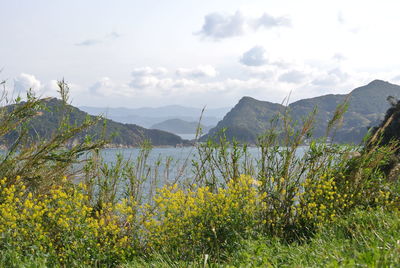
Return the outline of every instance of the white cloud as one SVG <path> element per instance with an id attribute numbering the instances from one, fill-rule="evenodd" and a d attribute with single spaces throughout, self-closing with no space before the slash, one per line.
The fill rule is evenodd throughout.
<path id="1" fill-rule="evenodd" d="M 58 92 L 59 90 L 58 81 L 56 80 L 50 80 L 41 87 L 41 94 L 45 96 L 42 97 L 52 96 L 50 97 L 60 97 Z M 71 85 L 68 86 L 71 87 Z"/>
<path id="2" fill-rule="evenodd" d="M 244 53 L 240 59 L 240 62 L 245 65 L 250 66 L 259 66 L 264 65 L 268 63 L 268 61 L 266 57 L 266 51 L 264 47 L 260 46 L 254 46 L 254 47 Z"/>
<path id="3" fill-rule="evenodd" d="M 109 33 L 104 36 L 100 38 L 87 39 L 82 41 L 75 44 L 77 46 L 92 46 L 104 43 L 108 41 L 116 40 L 117 39 L 121 37 L 121 34 L 118 33 L 114 31 L 110 33 Z"/>
<path id="4" fill-rule="evenodd" d="M 160 80 L 160 79 L 155 76 L 137 76 L 139 77 L 134 77 L 129 84 L 130 87 L 135 88 L 143 89 L 144 88 L 154 88 L 159 86 Z"/>
<path id="5" fill-rule="evenodd" d="M 39 89 L 40 91 L 42 85 L 40 81 L 33 75 L 24 73 L 21 73 L 18 77 L 14 79 L 14 88 L 17 94 L 25 93 L 27 90 L 31 89 L 35 92 L 39 92 Z"/>
<path id="6" fill-rule="evenodd" d="M 336 86 L 340 83 L 345 82 L 349 77 L 349 75 L 345 72 L 338 68 L 334 68 L 336 69 L 331 70 L 324 74 L 323 74 L 316 78 L 311 82 L 313 85 L 325 87 L 331 87 Z"/>
<path id="7" fill-rule="evenodd" d="M 181 68 L 177 69 L 176 74 L 179 76 L 196 78 L 209 77 L 215 77 L 217 74 L 217 72 L 213 66 L 209 65 L 200 65 L 196 68 L 192 69 Z"/>
<path id="8" fill-rule="evenodd" d="M 205 16 L 204 23 L 201 30 L 198 34 L 200 34 L 205 37 L 210 37 L 214 39 L 220 39 L 229 37 L 238 36 L 243 34 L 245 30 L 245 20 L 243 16 L 239 10 L 235 14 L 229 15 L 218 13 L 211 13 Z"/>
<path id="9" fill-rule="evenodd" d="M 196 85 L 196 81 L 188 79 L 184 79 L 186 78 L 182 79 L 178 79 L 174 81 L 174 85 L 172 85 L 176 88 L 183 88 L 194 87 Z"/>
<path id="10" fill-rule="evenodd" d="M 106 96 L 112 96 L 117 93 L 117 89 L 118 91 L 116 84 L 108 77 L 103 77 L 93 84 L 89 89 L 90 92 L 97 95 Z"/>
<path id="11" fill-rule="evenodd" d="M 292 83 L 300 83 L 304 81 L 307 76 L 306 74 L 300 71 L 294 70 L 290 71 L 289 71 L 279 76 L 279 81 L 283 82 Z"/>
<path id="12" fill-rule="evenodd" d="M 266 13 L 265 12 L 262 16 L 255 21 L 255 27 L 257 28 L 261 27 L 270 28 L 275 27 L 284 26 L 288 27 L 291 26 L 291 20 L 287 17 L 282 16 L 280 17 L 275 17 L 270 15 Z"/>
<path id="13" fill-rule="evenodd" d="M 250 18 L 244 17 L 240 11 L 237 11 L 233 14 L 224 14 L 215 12 L 210 14 L 206 15 L 204 19 L 204 23 L 201 30 L 195 34 L 201 35 L 201 36 L 215 40 L 219 40 L 223 39 L 242 35 L 251 30 L 255 31 L 261 28 L 286 27 L 291 26 L 291 22 L 289 18 L 285 17 L 275 17 L 264 12 L 259 18 Z"/>
<path id="14" fill-rule="evenodd" d="M 149 67 L 137 67 L 139 68 L 134 68 L 131 74 L 135 77 L 142 76 L 150 76 L 148 75 L 157 76 L 167 74 L 168 70 L 166 68 L 162 67 L 155 68 Z"/>

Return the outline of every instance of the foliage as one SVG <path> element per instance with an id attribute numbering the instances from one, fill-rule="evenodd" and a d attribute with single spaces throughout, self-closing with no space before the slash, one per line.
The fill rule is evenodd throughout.
<path id="1" fill-rule="evenodd" d="M 0 156 L 0 174 L 12 180 L 18 176 L 22 178 L 33 191 L 46 190 L 52 185 L 58 183 L 63 176 L 71 176 L 77 171 L 73 169 L 73 164 L 79 163 L 81 157 L 91 150 L 103 147 L 105 143 L 103 140 L 93 141 L 89 135 L 85 135 L 82 141 L 71 144 L 71 140 L 97 123 L 99 119 L 93 118 L 86 118 L 77 125 L 71 125 L 68 111 L 68 105 L 62 102 L 59 108 L 62 115 L 59 119 L 59 123 L 50 136 L 42 137 L 39 136 L 32 141 L 30 132 L 34 131 L 29 124 L 38 117 L 42 115 L 42 111 L 46 109 L 46 99 L 38 99 L 29 91 L 24 102 L 17 98 L 14 105 L 7 105 L 0 108 L 0 138 L 3 142 L 8 141 L 8 145 L 2 152 Z M 67 92 L 67 85 L 63 80 L 58 83 L 61 92 Z M 14 135 L 18 134 L 17 138 L 9 140 L 9 137 Z M 3 97 L 2 101 L 8 103 L 7 97 Z M 49 128 L 42 126 L 43 131 Z"/>
<path id="2" fill-rule="evenodd" d="M 214 252 L 219 259 L 221 252 L 234 249 L 241 238 L 251 236 L 260 226 L 261 222 L 258 214 L 261 210 L 263 197 L 256 188 L 259 182 L 248 176 L 243 175 L 238 178 L 229 181 L 226 188 L 218 188 L 216 192 L 212 192 L 208 186 L 200 187 L 190 190 L 179 189 L 177 185 L 162 188 L 155 197 L 156 209 L 148 212 L 147 219 L 144 223 L 146 241 L 148 249 L 164 252 L 179 259 L 191 259 L 199 255 Z"/>
<path id="3" fill-rule="evenodd" d="M 26 190 L 26 185 L 18 176 L 15 184 L 8 184 L 9 180 L 5 178 L 0 181 L 0 196 L 1 200 L 0 211 L 0 226 L 1 238 L 0 246 L 2 253 L 12 249 L 14 254 L 31 258 L 45 258 L 46 266 L 87 264 L 112 265 L 124 260 L 134 254 L 134 230 L 128 227 L 122 228 L 134 215 L 127 199 L 117 205 L 107 204 L 99 211 L 94 211 L 88 202 L 88 196 L 83 185 L 74 185 L 68 184 L 65 177 L 63 184 L 51 187 L 49 194 L 40 194 L 34 195 Z M 2 255 L 3 261 L 12 263 L 13 260 L 3 260 L 7 256 Z"/>

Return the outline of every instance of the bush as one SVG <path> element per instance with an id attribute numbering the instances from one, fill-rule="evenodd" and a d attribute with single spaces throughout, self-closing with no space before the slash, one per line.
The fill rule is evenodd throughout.
<path id="1" fill-rule="evenodd" d="M 243 175 L 238 178 L 230 180 L 225 188 L 218 188 L 216 192 L 212 192 L 209 187 L 199 187 L 193 190 L 184 190 L 175 185 L 162 188 L 155 197 L 156 209 L 147 214 L 147 219 L 144 223 L 144 230 L 148 249 L 162 252 L 180 259 L 188 259 L 204 254 L 219 258 L 223 252 L 233 250 L 241 238 L 251 236 L 259 228 L 261 223 L 259 214 L 262 203 L 263 196 L 259 194 L 258 187 L 259 182 L 248 176 Z"/>
<path id="2" fill-rule="evenodd" d="M 87 202 L 88 198 L 82 185 L 78 186 L 65 183 L 51 188 L 48 194 L 38 194 L 34 196 L 31 192 L 26 192 L 26 186 L 18 176 L 15 184 L 8 185 L 6 177 L 0 181 L 0 230 L 1 234 L 0 245 L 2 253 L 12 250 L 15 255 L 29 257 L 33 259 L 45 258 L 47 266 L 62 265 L 73 265 L 84 264 L 89 265 L 98 264 L 112 265 L 132 257 L 134 253 L 135 240 L 131 228 L 122 228 L 126 222 L 127 217 L 132 218 L 126 201 L 117 206 L 105 204 L 102 210 L 94 212 Z M 122 213 L 126 217 L 119 217 Z"/>

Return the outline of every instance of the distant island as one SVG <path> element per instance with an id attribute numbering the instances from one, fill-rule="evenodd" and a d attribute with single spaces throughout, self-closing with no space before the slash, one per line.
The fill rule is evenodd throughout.
<path id="1" fill-rule="evenodd" d="M 156 107 L 126 108 L 126 107 L 95 107 L 83 106 L 78 108 L 94 116 L 101 115 L 117 122 L 133 124 L 139 125 L 146 128 L 151 128 L 155 125 L 171 119 L 177 119 L 189 122 L 199 122 L 200 116 L 202 117 L 201 124 L 208 126 L 215 126 L 232 107 L 218 108 L 211 108 L 205 107 L 203 114 L 202 113 L 202 108 L 188 107 L 177 105 L 166 105 L 168 106 Z"/>
<path id="2" fill-rule="evenodd" d="M 201 129 L 203 134 L 204 133 L 208 133 L 208 131 L 213 127 L 211 126 L 204 126 L 203 124 L 199 124 L 199 122 L 189 122 L 184 120 L 178 119 L 171 119 L 155 124 L 149 128 L 153 129 L 157 129 L 166 131 L 177 134 L 195 134 L 199 126 Z"/>

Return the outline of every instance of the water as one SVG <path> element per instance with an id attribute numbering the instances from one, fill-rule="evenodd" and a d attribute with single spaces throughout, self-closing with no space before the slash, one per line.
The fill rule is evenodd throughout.
<path id="1" fill-rule="evenodd" d="M 197 159 L 197 149 L 193 147 L 171 148 L 153 148 L 150 152 L 147 162 L 149 167 L 157 168 L 157 164 L 159 174 L 167 175 L 171 178 L 175 178 L 178 174 L 184 177 L 192 175 L 192 170 L 191 161 Z M 102 155 L 105 161 L 109 163 L 115 163 L 117 159 L 118 154 L 122 155 L 125 160 L 129 160 L 135 162 L 140 152 L 139 148 L 129 149 L 106 149 L 102 150 Z M 260 159 L 260 152 L 258 147 L 247 147 L 248 156 L 252 159 L 254 165 L 256 160 Z M 305 153 L 308 148 L 307 146 L 301 146 L 296 152 L 297 156 L 301 157 Z M 166 168 L 166 163 L 170 158 L 168 170 Z"/>
<path id="2" fill-rule="evenodd" d="M 196 152 L 197 152 L 195 147 L 184 147 L 180 148 L 168 147 L 166 148 L 153 148 L 150 153 L 149 158 L 149 163 L 154 163 L 159 159 L 165 159 L 169 157 L 178 162 L 183 162 L 187 159 L 191 160 L 196 157 Z M 121 154 L 126 159 L 136 159 L 139 154 L 140 150 L 139 148 L 121 149 L 103 149 L 102 154 L 107 162 L 115 162 L 117 158 L 117 154 Z M 250 156 L 257 159 L 260 157 L 260 150 L 256 147 L 248 147 L 247 150 Z M 302 156 L 308 148 L 307 146 L 301 146 L 297 151 L 297 156 Z"/>
<path id="3" fill-rule="evenodd" d="M 181 182 L 193 182 L 194 176 L 192 161 L 197 159 L 197 149 L 194 147 L 185 147 L 181 148 L 153 148 L 150 152 L 146 162 L 147 168 L 145 174 L 137 175 L 146 179 L 142 185 L 142 192 L 147 193 L 145 196 L 151 196 L 151 189 L 160 188 L 168 182 L 170 183 Z M 132 161 L 133 165 L 137 166 L 137 159 L 141 151 L 139 148 L 123 149 L 117 148 L 119 149 L 103 149 L 101 152 L 104 161 L 110 164 L 116 163 L 119 154 L 126 160 Z M 248 147 L 247 149 L 248 157 L 251 159 L 253 166 L 256 166 L 256 161 L 261 158 L 259 148 L 253 147 Z M 118 195 L 123 194 L 127 184 L 121 181 L 118 187 Z M 296 153 L 300 158 L 307 151 L 308 147 L 299 147 Z M 219 176 L 217 171 L 217 178 Z"/>

